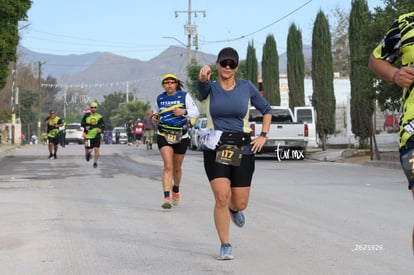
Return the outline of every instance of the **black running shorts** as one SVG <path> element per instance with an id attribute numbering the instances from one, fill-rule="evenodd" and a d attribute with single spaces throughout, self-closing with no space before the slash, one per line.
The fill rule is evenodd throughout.
<path id="1" fill-rule="evenodd" d="M 48 142 L 54 144 L 54 145 L 58 145 L 60 141 L 60 137 L 58 136 L 54 136 L 56 137 L 48 137 Z"/>
<path id="2" fill-rule="evenodd" d="M 414 148 L 404 150 L 400 151 L 400 162 L 408 181 L 408 188 L 411 189 L 414 187 Z"/>
<path id="3" fill-rule="evenodd" d="M 85 147 L 89 149 L 94 148 L 99 148 L 101 143 L 101 136 L 99 133 L 95 138 L 91 139 L 85 139 Z"/>
<path id="4" fill-rule="evenodd" d="M 229 179 L 231 182 L 231 187 L 250 187 L 253 175 L 255 168 L 255 158 L 254 154 L 248 155 L 243 155 L 240 166 L 236 167 L 236 166 L 227 165 L 216 163 L 216 151 L 208 150 L 203 151 L 204 161 L 204 165 L 205 171 L 210 182 L 211 181 L 216 178 L 224 177 Z"/>
<path id="5" fill-rule="evenodd" d="M 159 149 L 160 149 L 164 146 L 168 146 L 172 147 L 175 154 L 185 154 L 187 149 L 189 145 L 189 138 L 182 138 L 180 143 L 172 144 L 167 143 L 167 142 L 164 136 L 158 135 L 157 136 L 157 144 Z"/>

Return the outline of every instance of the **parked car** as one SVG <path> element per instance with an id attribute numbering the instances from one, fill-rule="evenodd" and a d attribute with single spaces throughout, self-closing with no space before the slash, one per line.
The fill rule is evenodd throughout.
<path id="1" fill-rule="evenodd" d="M 202 132 L 205 128 L 206 130 L 207 122 L 207 118 L 198 118 L 196 122 L 192 128 L 190 132 L 191 139 L 190 140 L 190 149 L 195 150 L 201 150 L 200 133 L 201 130 Z"/>
<path id="2" fill-rule="evenodd" d="M 116 138 L 116 131 L 119 131 L 120 133 L 119 144 L 126 144 L 128 143 L 128 139 L 126 131 L 124 127 L 114 127 L 112 131 L 112 144 L 116 144 L 117 143 Z"/>
<path id="3" fill-rule="evenodd" d="M 66 125 L 66 127 L 65 144 L 73 143 L 82 144 L 84 143 L 84 138 L 83 134 L 84 130 L 80 123 L 70 123 Z"/>

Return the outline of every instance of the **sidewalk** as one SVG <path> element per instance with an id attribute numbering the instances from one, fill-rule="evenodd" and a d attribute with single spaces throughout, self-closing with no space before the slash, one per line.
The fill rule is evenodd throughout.
<path id="1" fill-rule="evenodd" d="M 328 141 L 328 147 L 327 151 L 322 151 L 321 148 L 316 148 L 308 149 L 306 156 L 309 159 L 320 161 L 339 162 L 351 163 L 370 166 L 395 169 L 401 169 L 398 150 L 399 144 L 398 135 L 394 133 L 389 134 L 387 133 L 381 134 L 375 136 L 377 146 L 380 153 L 380 159 L 376 161 L 374 155 L 372 161 L 369 149 L 364 150 L 354 149 L 358 147 L 358 140 L 353 137 L 346 138 L 345 136 L 330 137 Z M 350 148 L 351 145 L 354 148 Z"/>
<path id="2" fill-rule="evenodd" d="M 320 161 L 332 162 L 353 163 L 362 165 L 371 166 L 394 169 L 401 169 L 399 158 L 399 152 L 396 150 L 391 150 L 387 149 L 383 150 L 380 150 L 380 160 L 371 159 L 369 150 L 345 149 L 330 149 L 323 151 L 319 149 L 316 149 L 311 151 L 307 152 L 306 158 L 308 159 Z"/>
<path id="3" fill-rule="evenodd" d="M 0 157 L 2 157 L 10 151 L 14 149 L 19 148 L 21 145 L 7 143 L 3 143 L 1 144 L 0 145 Z"/>

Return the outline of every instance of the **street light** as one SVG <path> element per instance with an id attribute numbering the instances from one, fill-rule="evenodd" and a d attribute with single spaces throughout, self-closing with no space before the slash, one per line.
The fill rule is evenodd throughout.
<path id="1" fill-rule="evenodd" d="M 191 45 L 189 44 L 190 45 L 185 45 L 184 43 L 177 39 L 178 38 L 167 36 L 169 37 L 162 37 L 165 38 L 172 39 L 176 41 L 183 46 L 187 48 L 187 65 L 189 65 L 191 60 Z"/>
<path id="2" fill-rule="evenodd" d="M 186 45 L 182 42 L 176 38 L 175 37 L 165 36 L 166 37 L 161 37 L 167 39 L 172 39 L 176 41 L 180 44 L 185 47 L 187 47 L 187 45 Z"/>

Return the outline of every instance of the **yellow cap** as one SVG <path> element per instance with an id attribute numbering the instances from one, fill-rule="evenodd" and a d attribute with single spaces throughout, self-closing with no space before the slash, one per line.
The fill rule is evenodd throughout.
<path id="1" fill-rule="evenodd" d="M 90 105 L 90 107 L 98 107 L 98 104 L 95 102 L 91 102 Z"/>
<path id="2" fill-rule="evenodd" d="M 162 78 L 161 80 L 164 81 L 166 79 L 173 79 L 178 80 L 178 79 L 174 74 L 168 73 L 169 74 L 165 74 Z"/>

